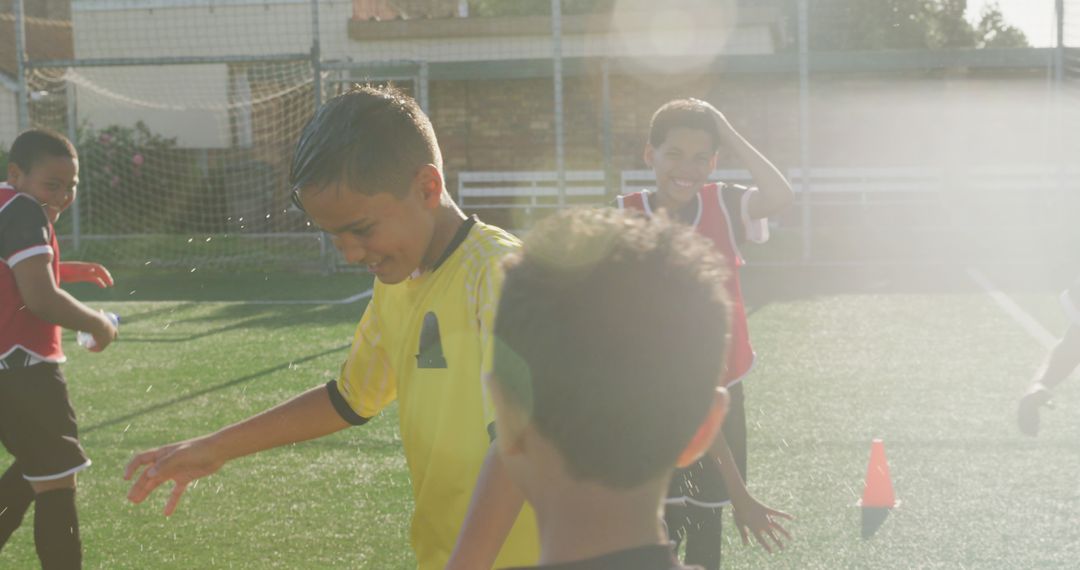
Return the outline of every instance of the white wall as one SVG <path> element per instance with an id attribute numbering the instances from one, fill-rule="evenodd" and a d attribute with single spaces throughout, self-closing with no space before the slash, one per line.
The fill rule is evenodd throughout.
<path id="1" fill-rule="evenodd" d="M 133 126 L 140 120 L 154 132 L 165 137 L 176 137 L 181 148 L 221 148 L 231 146 L 228 103 L 228 70 L 225 64 L 204 65 L 78 68 L 72 76 L 76 89 L 77 111 L 80 122 L 86 121 L 95 127 L 102 128 L 112 125 Z"/>

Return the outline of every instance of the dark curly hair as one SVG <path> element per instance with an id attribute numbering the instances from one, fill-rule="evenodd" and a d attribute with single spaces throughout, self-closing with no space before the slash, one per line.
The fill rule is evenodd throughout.
<path id="1" fill-rule="evenodd" d="M 529 414 L 534 427 L 560 450 L 573 477 L 616 487 L 633 487 L 669 471 L 706 416 L 723 372 L 730 319 L 722 259 L 707 239 L 662 215 L 652 218 L 613 209 L 566 210 L 539 223 L 527 236 L 522 250 L 506 260 L 506 277 L 495 323 L 494 378 L 508 399 Z"/>

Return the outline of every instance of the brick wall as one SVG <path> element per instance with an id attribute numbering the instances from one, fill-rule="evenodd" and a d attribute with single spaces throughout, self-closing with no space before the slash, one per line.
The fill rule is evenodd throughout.
<path id="1" fill-rule="evenodd" d="M 353 0 L 353 19 L 361 20 L 376 19 L 383 20 L 402 19 L 448 18 L 457 16 L 458 0 Z"/>
<path id="2" fill-rule="evenodd" d="M 1049 160 L 1048 90 L 1044 75 L 1036 71 L 994 72 L 972 71 L 948 76 L 920 73 L 818 75 L 811 85 L 811 163 L 818 167 L 945 167 L 956 164 L 1040 164 Z M 646 169 L 642 156 L 652 113 L 663 103 L 676 97 L 698 97 L 714 103 L 728 118 L 738 131 L 782 170 L 800 166 L 799 84 L 792 74 L 680 76 L 611 76 L 613 166 L 615 170 Z M 458 170 L 552 170 L 554 166 L 553 90 L 551 79 L 436 81 L 430 87 L 431 116 L 442 147 L 450 186 L 455 187 Z M 601 170 L 603 166 L 602 92 L 599 75 L 564 79 L 566 167 L 572 170 Z M 719 168 L 742 168 L 734 154 L 721 148 Z"/>
<path id="3" fill-rule="evenodd" d="M 442 147 L 449 184 L 456 184 L 456 172 L 471 170 L 550 170 L 554 168 L 553 84 L 546 79 L 432 81 L 429 98 L 430 114 Z M 711 101 L 726 113 L 738 130 L 781 166 L 794 165 L 798 158 L 797 85 L 790 81 L 765 77 L 750 79 L 723 79 L 708 76 L 647 78 L 626 76 L 611 76 L 613 165 L 616 170 L 647 168 L 641 158 L 652 114 L 662 103 L 677 97 L 697 97 Z M 571 170 L 598 170 L 603 168 L 603 128 L 602 87 L 599 75 L 564 79 L 565 149 L 566 167 Z M 737 167 L 734 156 L 721 151 L 721 167 Z"/>

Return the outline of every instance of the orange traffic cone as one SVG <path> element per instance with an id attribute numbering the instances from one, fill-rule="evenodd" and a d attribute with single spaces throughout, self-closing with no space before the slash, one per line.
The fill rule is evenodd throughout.
<path id="1" fill-rule="evenodd" d="M 874 439 L 872 442 L 870 459 L 865 482 L 863 495 L 858 504 L 862 509 L 862 538 L 869 538 L 878 530 L 887 517 L 890 510 L 900 504 L 895 498 L 884 447 L 882 439 Z"/>

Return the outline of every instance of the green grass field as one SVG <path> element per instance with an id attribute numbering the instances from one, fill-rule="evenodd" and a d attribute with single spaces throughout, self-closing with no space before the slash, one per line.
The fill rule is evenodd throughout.
<path id="1" fill-rule="evenodd" d="M 1023 438 L 1014 427 L 1015 403 L 1044 350 L 959 271 L 756 270 L 743 274 L 758 362 L 747 383 L 751 489 L 765 502 L 799 517 L 789 527 L 796 539 L 784 553 L 773 555 L 739 545 L 731 524 L 726 527 L 725 568 L 950 567 L 1065 567 L 1080 559 L 1080 416 L 1080 381 L 1064 385 L 1037 441 Z M 126 502 L 122 468 L 134 452 L 163 443 L 199 435 L 262 410 L 335 375 L 364 304 L 253 304 L 251 300 L 340 299 L 368 289 L 371 281 L 362 275 L 217 274 L 118 274 L 117 287 L 106 293 L 78 286 L 76 295 L 122 316 L 122 339 L 103 354 L 89 354 L 68 341 L 67 374 L 84 444 L 95 465 L 80 475 L 79 505 L 87 568 L 410 568 L 415 563 L 407 541 L 411 496 L 393 408 L 370 424 L 315 441 L 238 460 L 190 490 L 173 518 L 162 518 L 163 491 L 137 507 Z M 860 539 L 858 500 L 872 437 L 884 437 L 900 506 L 872 540 Z M 1023 283 L 1006 270 L 987 273 L 1056 335 L 1065 322 L 1054 308 L 1054 296 L 1067 281 L 1046 278 Z M 35 568 L 31 515 L 0 555 L 0 568 Z M 0 450 L 0 464 L 11 460 Z"/>

